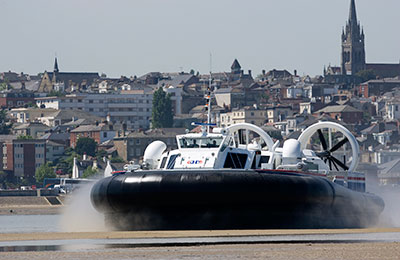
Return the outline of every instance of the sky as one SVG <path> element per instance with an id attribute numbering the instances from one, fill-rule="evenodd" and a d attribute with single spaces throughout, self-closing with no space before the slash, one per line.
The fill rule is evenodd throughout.
<path id="1" fill-rule="evenodd" d="M 104 73 L 111 77 L 142 75 L 150 71 L 170 72 L 195 70 L 201 73 L 228 71 L 236 57 L 244 70 L 252 70 L 253 75 L 261 74 L 261 70 L 286 69 L 292 72 L 296 69 L 300 75 L 321 75 L 324 65 L 340 65 L 341 31 L 348 18 L 350 0 L 181 0 L 0 0 L 0 71 L 12 71 L 36 74 L 40 72 L 53 70 L 54 59 L 57 55 L 60 72 L 95 72 Z M 369 63 L 381 62 L 396 63 L 400 62 L 400 0 L 356 0 L 357 14 L 366 34 L 366 56 Z"/>

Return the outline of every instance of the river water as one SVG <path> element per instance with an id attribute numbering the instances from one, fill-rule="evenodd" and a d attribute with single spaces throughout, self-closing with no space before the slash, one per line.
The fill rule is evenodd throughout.
<path id="1" fill-rule="evenodd" d="M 48 232 L 61 232 L 61 227 L 60 223 L 61 219 L 61 215 L 0 215 L 0 233 L 25 233 Z"/>

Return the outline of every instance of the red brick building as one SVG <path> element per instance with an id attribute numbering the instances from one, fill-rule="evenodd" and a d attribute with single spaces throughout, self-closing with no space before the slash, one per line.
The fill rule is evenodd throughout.
<path id="1" fill-rule="evenodd" d="M 116 133 L 112 125 L 104 124 L 100 124 L 96 125 L 82 125 L 78 127 L 70 132 L 70 147 L 75 148 L 77 142 L 80 137 L 88 137 L 93 139 L 98 143 L 96 144 L 100 144 L 115 137 Z"/>
<path id="2" fill-rule="evenodd" d="M 13 172 L 16 177 L 22 177 L 27 179 L 34 180 L 35 173 L 36 169 L 45 163 L 46 159 L 46 140 L 36 139 L 15 139 L 4 142 L 3 147 L 3 168 L 4 170 Z"/>
<path id="3" fill-rule="evenodd" d="M 363 116 L 363 112 L 351 106 L 347 105 L 336 105 L 332 106 L 328 106 L 321 109 L 312 114 L 317 117 L 321 115 L 326 115 L 332 118 L 333 119 L 341 121 L 348 124 L 358 124 L 362 122 Z"/>
<path id="4" fill-rule="evenodd" d="M 31 103 L 31 104 L 35 104 L 34 96 L 34 92 L 9 92 L 7 93 L 1 93 L 0 96 L 0 107 L 3 108 L 10 108 L 23 107 L 28 104 Z"/>

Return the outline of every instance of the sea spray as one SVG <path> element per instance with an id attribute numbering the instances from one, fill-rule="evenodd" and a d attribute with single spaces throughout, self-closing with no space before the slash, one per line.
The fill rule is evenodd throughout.
<path id="1" fill-rule="evenodd" d="M 60 230 L 64 232 L 87 232 L 106 231 L 108 230 L 104 222 L 104 216 L 96 211 L 93 207 L 90 200 L 90 192 L 95 182 L 93 179 L 93 182 L 82 184 L 79 188 L 74 190 L 68 197 L 65 204 L 67 204 L 63 210 L 60 222 Z"/>
<path id="2" fill-rule="evenodd" d="M 400 205 L 399 201 L 400 195 L 400 187 L 398 186 L 383 185 L 379 185 L 379 181 L 377 177 L 378 176 L 378 172 L 372 168 L 369 168 L 371 174 L 366 178 L 367 188 L 367 192 L 375 194 L 382 198 L 385 204 L 384 209 L 380 216 L 379 223 L 376 225 L 379 227 L 391 228 L 392 227 L 400 227 Z"/>
<path id="3" fill-rule="evenodd" d="M 400 227 L 400 205 L 399 201 L 400 195 L 400 188 L 398 187 L 383 187 L 378 191 L 375 193 L 380 196 L 381 196 L 385 203 L 385 208 L 383 212 L 382 213 L 381 218 L 380 225 L 384 227 Z"/>

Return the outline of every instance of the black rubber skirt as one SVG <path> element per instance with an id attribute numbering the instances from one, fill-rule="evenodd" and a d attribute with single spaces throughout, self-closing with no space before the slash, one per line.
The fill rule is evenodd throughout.
<path id="1" fill-rule="evenodd" d="M 162 171 L 143 171 L 121 174 L 99 180 L 93 187 L 91 193 L 91 201 L 96 210 L 104 214 L 107 224 L 118 230 L 156 230 L 209 229 L 248 229 L 271 228 L 346 228 L 367 227 L 376 223 L 384 207 L 384 201 L 374 194 L 357 192 L 333 183 L 324 178 L 292 172 L 273 171 L 237 170 L 164 170 Z"/>

